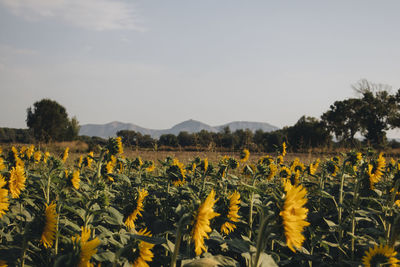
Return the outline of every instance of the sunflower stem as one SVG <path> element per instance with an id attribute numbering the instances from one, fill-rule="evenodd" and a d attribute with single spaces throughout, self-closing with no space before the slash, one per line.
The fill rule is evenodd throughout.
<path id="1" fill-rule="evenodd" d="M 356 177 L 355 184 L 353 199 L 352 219 L 352 225 L 351 250 L 351 256 L 352 260 L 354 260 L 355 242 L 355 236 L 354 238 L 356 222 L 355 217 L 355 212 L 357 208 L 358 210 L 358 200 L 359 182 L 358 177 Z"/>
<path id="2" fill-rule="evenodd" d="M 393 188 L 393 192 L 391 196 L 390 201 L 388 204 L 390 209 L 388 216 L 389 218 L 393 216 L 393 207 L 395 200 L 395 198 L 400 186 L 400 180 L 397 180 Z M 392 227 L 391 222 L 389 222 L 387 227 L 386 238 L 387 244 L 391 245 L 391 246 L 393 245 L 392 242 L 393 241 L 391 237 Z"/>
<path id="3" fill-rule="evenodd" d="M 203 178 L 202 185 L 200 193 L 200 195 L 203 191 L 204 193 L 206 181 L 206 175 L 204 174 L 203 173 L 202 180 Z"/>
<path id="4" fill-rule="evenodd" d="M 257 267 L 260 255 L 264 248 L 263 243 L 264 245 L 264 239 L 263 239 L 265 232 L 265 230 L 267 223 L 271 217 L 273 215 L 270 215 L 265 218 L 263 218 L 261 224 L 260 224 L 258 233 L 257 237 L 256 250 L 256 254 L 254 262 L 252 265 L 252 267 Z"/>
<path id="5" fill-rule="evenodd" d="M 50 202 L 50 188 L 51 180 L 51 176 L 52 175 L 48 174 L 47 188 L 46 197 L 46 203 L 49 204 Z"/>
<path id="6" fill-rule="evenodd" d="M 338 209 L 338 217 L 339 235 L 339 244 L 340 248 L 342 246 L 342 242 L 343 232 L 341 228 L 342 224 L 342 219 L 343 201 L 343 194 L 344 182 L 344 178 L 345 164 L 347 163 L 347 159 L 345 160 L 344 160 L 341 173 L 340 182 L 339 198 Z"/>
<path id="7" fill-rule="evenodd" d="M 177 266 L 176 265 L 177 255 L 178 257 L 182 236 L 182 232 L 184 224 L 184 221 L 190 216 L 187 214 L 183 216 L 182 217 L 179 221 L 177 229 L 176 238 L 175 242 L 174 251 L 171 258 L 171 262 L 170 266 L 173 267 Z"/>
<path id="8" fill-rule="evenodd" d="M 253 210 L 254 200 L 253 202 L 254 196 L 254 191 L 252 191 L 250 201 L 249 218 L 249 231 L 248 235 L 249 239 L 251 239 L 252 233 L 253 216 Z M 253 182 L 252 186 L 254 187 L 256 182 L 255 176 L 253 176 Z"/>
<path id="9" fill-rule="evenodd" d="M 24 267 L 25 265 L 25 263 L 26 251 L 28 247 L 28 243 L 26 235 L 26 233 L 23 238 L 22 254 L 21 257 L 21 267 Z M 27 233 L 29 229 L 29 225 L 27 224 L 25 227 L 24 232 Z"/>
<path id="10" fill-rule="evenodd" d="M 102 162 L 104 154 L 104 149 L 102 149 L 100 153 L 98 164 L 97 173 L 97 180 L 98 182 L 101 176 L 101 172 Z"/>
<path id="11" fill-rule="evenodd" d="M 59 234 L 58 228 L 59 224 L 60 213 L 61 209 L 61 205 L 59 205 L 58 208 L 57 219 L 56 226 L 56 230 L 55 245 L 55 253 L 57 256 L 58 252 L 58 248 Z"/>

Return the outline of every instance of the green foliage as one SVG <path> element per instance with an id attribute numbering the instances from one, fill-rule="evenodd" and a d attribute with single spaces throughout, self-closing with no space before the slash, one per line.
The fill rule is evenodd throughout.
<path id="1" fill-rule="evenodd" d="M 355 144 L 354 136 L 359 131 L 365 138 L 368 144 L 380 147 L 386 144 L 386 131 L 400 126 L 400 89 L 394 94 L 390 94 L 388 87 L 381 85 L 371 83 L 366 80 L 361 80 L 354 88 L 361 96 L 358 98 L 351 98 L 341 101 L 336 101 L 321 117 L 328 130 L 335 134 L 336 138 L 344 143 L 351 144 Z"/>
<path id="2" fill-rule="evenodd" d="M 117 154 L 115 139 L 110 139 L 93 159 L 91 166 L 83 165 L 66 166 L 59 158 L 51 156 L 44 163 L 43 156 L 39 162 L 24 149 L 14 149 L 23 161 L 26 173 L 26 186 L 18 198 L 9 198 L 9 207 L 0 219 L 0 260 L 5 260 L 9 266 L 70 266 L 78 264 L 81 250 L 72 239 L 81 235 L 81 227 L 88 227 L 92 233 L 89 240 L 99 239 L 100 243 L 90 262 L 107 266 L 121 266 L 135 261 L 140 255 L 140 242 L 152 243 L 151 250 L 154 256 L 149 266 L 166 266 L 174 259 L 188 266 L 210 263 L 226 266 L 255 266 L 257 261 L 261 266 L 302 266 L 311 264 L 317 266 L 358 266 L 367 249 L 375 244 L 387 244 L 399 250 L 399 228 L 400 212 L 398 192 L 400 184 L 400 171 L 397 161 L 392 161 L 379 169 L 382 175 L 371 191 L 369 165 L 376 166 L 371 172 L 377 172 L 377 155 L 372 150 L 363 154 L 351 152 L 323 161 L 316 172 L 310 173 L 309 168 L 299 168 L 299 161 L 278 164 L 276 157 L 265 157 L 256 164 L 240 166 L 237 158 L 225 157 L 213 164 L 196 157 L 185 165 L 170 157 L 160 162 L 156 169 L 148 169 L 153 163 L 139 159 L 130 159 Z M 284 208 L 285 195 L 279 170 L 283 167 L 290 169 L 300 185 L 307 189 L 307 220 L 310 224 L 303 233 L 305 240 L 295 252 L 288 250 L 281 213 Z M 196 259 L 192 237 L 194 225 L 200 207 L 212 190 L 216 191 L 217 200 L 213 208 L 219 215 L 210 221 L 211 232 L 203 239 L 209 251 Z M 45 205 L 55 201 L 58 225 L 55 243 L 47 250 L 40 241 L 46 220 Z M 17 162 L 13 151 L 3 151 L 5 168 L 1 172 L 6 179 L 10 179 L 10 170 Z M 241 193 L 238 208 L 239 220 L 227 218 L 231 204 L 229 198 L 234 191 Z M 126 224 L 127 219 L 142 204 L 142 209 L 135 221 L 135 229 L 129 229 Z M 221 231 L 221 226 L 227 222 L 234 225 L 233 231 L 228 234 Z M 78 189 L 72 183 L 72 172 L 80 170 Z M 145 236 L 136 232 L 146 227 L 153 235 Z M 142 190 L 149 192 L 140 205 L 138 201 Z M 278 172 L 270 176 L 272 166 L 278 166 Z M 177 186 L 173 186 L 178 176 L 181 183 Z M 111 169 L 104 167 L 112 162 Z M 117 159 L 112 163 L 114 155 Z"/>
<path id="3" fill-rule="evenodd" d="M 0 128 L 0 143 L 33 143 L 34 141 L 34 137 L 31 130 L 27 129 L 23 129 L 5 128 Z"/>
<path id="4" fill-rule="evenodd" d="M 302 116 L 296 123 L 294 126 L 288 127 L 284 129 L 285 134 L 286 132 L 287 139 L 293 149 L 293 150 L 297 151 L 306 148 L 327 147 L 331 144 L 331 137 L 329 132 L 325 128 L 322 122 L 315 118 Z"/>
<path id="5" fill-rule="evenodd" d="M 34 135 L 37 140 L 42 141 L 56 141 L 73 140 L 77 137 L 79 130 L 79 123 L 75 117 L 71 120 L 69 120 L 66 109 L 55 101 L 48 99 L 43 99 L 38 101 L 33 104 L 33 110 L 30 106 L 27 110 L 27 117 L 26 122 L 28 127 L 32 130 Z"/>

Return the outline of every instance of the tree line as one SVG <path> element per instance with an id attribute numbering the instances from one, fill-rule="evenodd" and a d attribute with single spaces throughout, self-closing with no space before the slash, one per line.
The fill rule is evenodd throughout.
<path id="1" fill-rule="evenodd" d="M 256 151 L 273 152 L 283 142 L 288 143 L 293 151 L 303 151 L 311 148 L 358 147 L 366 145 L 379 148 L 383 148 L 387 146 L 400 147 L 399 143 L 393 140 L 389 142 L 386 136 L 387 130 L 400 127 L 400 89 L 393 93 L 387 85 L 375 84 L 364 79 L 353 85 L 353 90 L 357 93 L 357 97 L 336 101 L 319 118 L 303 116 L 292 126 L 288 126 L 273 132 L 264 132 L 260 130 L 253 132 L 249 130 L 237 130 L 232 132 L 228 127 L 217 133 L 204 131 L 196 133 L 181 132 L 177 135 L 165 134 L 156 139 L 138 132 L 127 130 L 118 131 L 117 135 L 121 137 L 125 145 L 135 148 L 170 149 L 182 148 L 188 150 L 194 149 L 213 150 L 236 150 L 247 148 Z M 79 123 L 76 117 L 69 118 L 65 108 L 55 101 L 48 99 L 43 99 L 34 103 L 32 107 L 28 107 L 26 122 L 29 129 L 0 128 L 0 142 L 4 143 L 11 142 L 31 143 L 36 142 L 66 141 L 80 139 L 93 145 L 105 142 L 105 140 L 97 137 L 78 136 L 79 130 Z"/>
<path id="2" fill-rule="evenodd" d="M 190 133 L 183 131 L 177 135 L 171 134 L 163 134 L 157 140 L 148 135 L 142 135 L 141 133 L 129 130 L 122 130 L 117 132 L 117 136 L 121 137 L 123 143 L 127 146 L 134 148 L 149 148 L 168 149 L 179 148 L 187 150 L 226 150 L 233 151 L 245 148 L 255 151 L 274 152 L 284 142 L 289 143 L 293 150 L 298 151 L 312 147 L 327 147 L 331 145 L 331 140 L 329 132 L 323 128 L 321 123 L 318 119 L 302 116 L 294 126 L 270 132 L 266 132 L 259 130 L 253 132 L 248 129 L 240 129 L 233 132 L 227 126 L 220 132 L 209 132 L 205 130 L 195 133 Z"/>

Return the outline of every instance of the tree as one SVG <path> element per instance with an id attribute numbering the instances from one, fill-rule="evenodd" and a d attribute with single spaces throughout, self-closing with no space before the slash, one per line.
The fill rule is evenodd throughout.
<path id="1" fill-rule="evenodd" d="M 182 131 L 177 135 L 178 144 L 183 147 L 189 146 L 193 146 L 197 143 L 196 142 L 194 134 L 191 134 L 186 131 Z"/>
<path id="2" fill-rule="evenodd" d="M 322 122 L 315 118 L 302 116 L 295 125 L 287 128 L 285 130 L 287 133 L 287 138 L 290 145 L 294 150 L 298 150 L 306 148 L 317 147 L 321 147 L 329 145 L 331 141 L 331 137 L 329 131 L 326 130 Z"/>
<path id="3" fill-rule="evenodd" d="M 386 131 L 400 126 L 400 88 L 396 95 L 392 95 L 387 91 L 378 91 L 374 93 L 370 90 L 366 90 L 363 92 L 362 103 L 362 108 L 360 109 L 361 125 L 361 131 L 363 132 L 366 139 L 371 145 L 382 145 L 386 143 Z"/>
<path id="4" fill-rule="evenodd" d="M 48 99 L 43 99 L 34 103 L 33 110 L 30 106 L 27 110 L 27 117 L 26 121 L 27 125 L 33 132 L 34 136 L 36 140 L 48 142 L 49 141 L 55 141 L 72 140 L 76 138 L 78 134 L 79 128 L 78 122 L 76 118 L 69 120 L 68 115 L 65 108 L 59 104 L 55 101 Z"/>
<path id="5" fill-rule="evenodd" d="M 68 127 L 67 126 L 66 139 L 68 140 L 72 140 L 76 139 L 79 134 L 80 126 L 79 127 L 79 122 L 76 117 L 75 115 L 70 121 Z"/>
<path id="6" fill-rule="evenodd" d="M 251 130 L 247 129 L 243 130 L 244 129 L 239 129 L 234 132 L 233 133 L 234 143 L 234 147 L 237 149 L 249 148 L 252 143 L 253 137 L 253 133 Z"/>
<path id="7" fill-rule="evenodd" d="M 386 140 L 386 131 L 400 126 L 400 89 L 394 94 L 390 94 L 390 87 L 386 85 L 372 83 L 364 79 L 352 86 L 355 91 L 360 94 L 360 98 L 352 98 L 341 101 L 337 101 L 330 106 L 330 110 L 324 113 L 321 118 L 329 131 L 335 134 L 339 141 L 354 143 L 354 136 L 358 131 L 363 135 L 368 143 L 375 146 L 381 146 L 385 144 Z"/>
<path id="8" fill-rule="evenodd" d="M 330 106 L 330 109 L 321 116 L 321 119 L 325 125 L 328 131 L 332 132 L 335 136 L 337 140 L 343 143 L 354 144 L 355 142 L 354 137 L 357 132 L 361 129 L 361 115 L 360 110 L 362 106 L 361 100 L 352 98 L 341 101 L 335 101 L 333 105 Z"/>
<path id="9" fill-rule="evenodd" d="M 140 140 L 142 136 L 139 132 L 134 131 L 130 130 L 121 130 L 117 132 L 117 136 L 122 138 L 122 143 L 126 145 L 127 146 L 134 146 L 138 147 L 139 145 Z"/>
<path id="10" fill-rule="evenodd" d="M 178 140 L 176 136 L 172 134 L 165 134 L 161 135 L 158 142 L 160 146 L 178 147 Z"/>
<path id="11" fill-rule="evenodd" d="M 212 133 L 209 132 L 205 130 L 202 130 L 197 134 L 198 138 L 198 142 L 201 147 L 206 148 L 204 147 L 209 147 L 213 140 L 214 142 Z"/>

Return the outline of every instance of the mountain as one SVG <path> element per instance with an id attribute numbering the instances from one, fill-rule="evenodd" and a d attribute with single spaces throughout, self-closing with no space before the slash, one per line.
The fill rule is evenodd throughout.
<path id="1" fill-rule="evenodd" d="M 142 134 L 146 134 L 153 135 L 154 130 L 148 129 L 129 123 L 124 123 L 115 121 L 105 124 L 90 124 L 82 125 L 80 128 L 79 135 L 96 136 L 97 136 L 105 138 L 116 136 L 116 133 L 121 130 L 130 130 L 142 133 Z"/>
<path id="2" fill-rule="evenodd" d="M 277 130 L 279 128 L 267 123 L 242 121 L 237 121 L 214 127 L 195 120 L 188 120 L 175 125 L 169 129 L 157 130 L 144 128 L 134 124 L 128 123 L 124 123 L 115 121 L 107 124 L 86 124 L 81 126 L 79 135 L 94 136 L 103 137 L 101 138 L 115 137 L 117 132 L 121 130 L 130 130 L 138 132 L 144 135 L 148 134 L 152 137 L 157 139 L 164 134 L 171 134 L 178 135 L 182 130 L 191 133 L 200 132 L 202 129 L 210 132 L 218 132 L 227 127 L 233 132 L 239 129 L 248 129 L 254 132 L 259 129 L 260 129 L 266 132 Z"/>
<path id="3" fill-rule="evenodd" d="M 178 135 L 181 131 L 185 131 L 191 133 L 200 132 L 201 130 L 205 130 L 211 132 L 218 132 L 218 129 L 215 128 L 204 123 L 194 120 L 191 119 L 180 123 L 174 126 L 170 129 L 169 128 L 168 133 L 173 133 L 171 134 Z"/>

